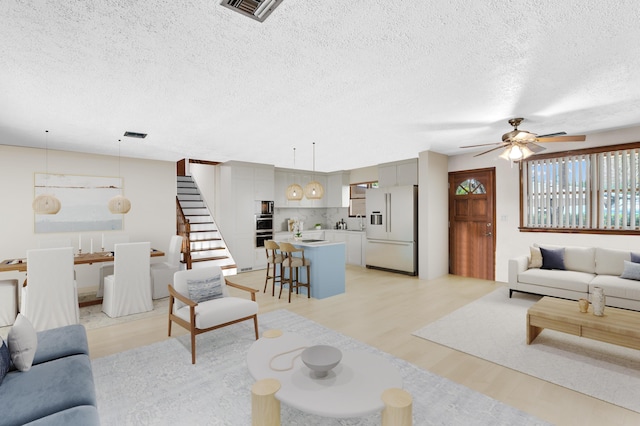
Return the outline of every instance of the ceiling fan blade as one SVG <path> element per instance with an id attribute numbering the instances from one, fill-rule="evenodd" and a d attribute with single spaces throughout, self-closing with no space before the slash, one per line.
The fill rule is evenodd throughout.
<path id="1" fill-rule="evenodd" d="M 529 143 L 525 146 L 529 149 L 534 153 L 538 153 L 546 149 L 546 148 L 540 145 L 533 143 Z"/>
<path id="2" fill-rule="evenodd" d="M 502 145 L 504 143 L 502 142 L 498 142 L 494 143 L 480 144 L 476 145 L 462 146 L 459 148 L 469 148 L 485 146 L 498 145 L 498 144 Z"/>
<path id="3" fill-rule="evenodd" d="M 537 137 L 537 142 L 578 142 L 587 140 L 585 135 L 576 135 L 574 136 L 568 136 L 546 137 Z"/>
<path id="4" fill-rule="evenodd" d="M 486 154 L 499 149 L 503 148 L 510 144 L 501 144 L 501 146 L 496 147 L 486 151 L 482 152 L 478 154 L 474 155 L 474 157 L 478 157 L 478 156 Z"/>
<path id="5" fill-rule="evenodd" d="M 541 135 L 537 135 L 537 138 L 543 138 L 557 136 L 565 135 L 568 133 L 564 132 L 558 132 L 554 133 Z"/>

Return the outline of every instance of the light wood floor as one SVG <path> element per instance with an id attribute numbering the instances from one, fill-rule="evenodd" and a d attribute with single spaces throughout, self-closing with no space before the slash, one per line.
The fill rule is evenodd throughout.
<path id="1" fill-rule="evenodd" d="M 271 296 L 269 288 L 266 294 L 262 293 L 265 271 L 256 271 L 233 276 L 233 281 L 259 289 L 258 298 L 261 313 L 284 308 L 406 360 L 416 365 L 466 386 L 554 424 L 563 425 L 640 425 L 640 414 L 607 403 L 411 335 L 413 331 L 500 287 L 501 283 L 450 276 L 428 281 L 402 275 L 347 266 L 347 293 L 322 300 L 308 299 L 304 296 L 294 296 L 290 305 L 284 296 L 279 300 Z M 163 316 L 87 331 L 92 358 L 104 356 L 166 339 L 167 318 Z M 182 328 L 173 325 L 173 336 L 186 333 Z"/>

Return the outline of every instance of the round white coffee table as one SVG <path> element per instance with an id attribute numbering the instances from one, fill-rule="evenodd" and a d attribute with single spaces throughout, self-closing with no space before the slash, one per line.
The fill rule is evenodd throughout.
<path id="1" fill-rule="evenodd" d="M 342 418 L 365 416 L 382 410 L 385 406 L 382 397 L 383 392 L 390 388 L 402 388 L 402 380 L 399 371 L 386 360 L 380 356 L 363 351 L 342 351 L 342 361 L 324 378 L 315 378 L 309 368 L 305 366 L 299 356 L 304 348 L 312 345 L 306 338 L 297 334 L 285 332 L 276 337 L 262 337 L 251 346 L 248 352 L 247 361 L 250 372 L 256 380 L 277 379 L 281 385 L 274 396 L 280 401 L 290 406 L 305 412 L 327 417 Z M 292 350 L 292 352 L 279 356 L 270 364 L 273 357 Z"/>

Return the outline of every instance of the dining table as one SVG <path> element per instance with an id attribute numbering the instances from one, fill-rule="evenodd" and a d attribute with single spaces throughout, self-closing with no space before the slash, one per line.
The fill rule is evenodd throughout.
<path id="1" fill-rule="evenodd" d="M 113 251 L 105 251 L 107 252 L 79 253 L 74 253 L 74 265 L 82 265 L 107 262 L 112 262 L 116 259 Z M 27 262 L 26 258 L 15 258 L 13 259 L 5 259 L 0 262 L 0 272 L 27 272 Z M 97 298 L 79 302 L 79 306 L 81 307 L 98 304 L 102 303 L 102 298 L 95 297 Z M 162 251 L 151 248 L 150 253 L 150 257 L 161 257 L 166 254 Z M 16 287 L 16 304 L 17 302 L 18 290 Z"/>

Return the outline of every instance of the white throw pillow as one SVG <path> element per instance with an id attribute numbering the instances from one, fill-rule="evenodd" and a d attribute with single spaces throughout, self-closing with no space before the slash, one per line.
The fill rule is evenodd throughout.
<path id="1" fill-rule="evenodd" d="M 187 284 L 189 296 L 189 299 L 199 303 L 218 298 L 222 298 L 223 296 L 222 280 L 224 279 L 222 273 L 209 277 L 197 280 L 187 280 Z"/>
<path id="2" fill-rule="evenodd" d="M 539 247 L 534 246 L 530 246 L 530 255 L 529 268 L 540 268 L 542 265 L 542 255 Z"/>
<path id="3" fill-rule="evenodd" d="M 636 263 L 624 260 L 624 268 L 623 273 L 619 276 L 622 278 L 640 281 L 640 263 Z"/>
<path id="4" fill-rule="evenodd" d="M 7 341 L 13 364 L 20 371 L 27 371 L 31 368 L 37 347 L 37 334 L 31 322 L 22 314 L 18 314 L 14 323 L 8 334 Z"/>

